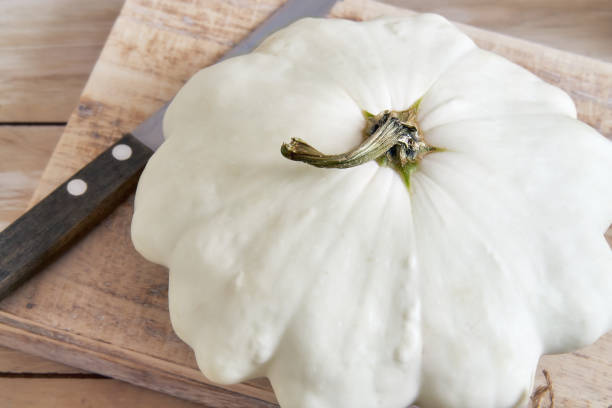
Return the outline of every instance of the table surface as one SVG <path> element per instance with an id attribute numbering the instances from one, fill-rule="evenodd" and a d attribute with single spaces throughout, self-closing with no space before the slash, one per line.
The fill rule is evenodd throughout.
<path id="1" fill-rule="evenodd" d="M 70 113 L 77 103 L 78 97 L 123 1 L 84 2 L 79 0 L 5 0 L 0 3 L 0 230 L 19 216 L 24 210 Z M 566 0 L 515 0 L 496 3 L 480 0 L 431 0 L 424 2 L 413 0 L 385 0 L 388 3 L 420 11 L 438 12 L 450 19 L 501 32 L 573 52 L 612 62 L 612 3 L 608 0 L 584 0 L 579 2 Z M 0 392 L 4 407 L 121 407 L 145 406 L 154 407 L 193 407 L 202 406 L 5 348 L 0 347 Z"/>

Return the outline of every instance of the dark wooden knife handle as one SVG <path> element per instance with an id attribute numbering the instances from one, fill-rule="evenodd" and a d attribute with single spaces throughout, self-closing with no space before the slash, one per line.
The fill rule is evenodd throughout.
<path id="1" fill-rule="evenodd" d="M 97 223 L 113 209 L 132 191 L 138 180 L 140 174 L 153 152 L 133 136 L 127 134 L 38 203 L 0 233 L 0 300 L 4 297 L 68 246 L 72 241 Z"/>

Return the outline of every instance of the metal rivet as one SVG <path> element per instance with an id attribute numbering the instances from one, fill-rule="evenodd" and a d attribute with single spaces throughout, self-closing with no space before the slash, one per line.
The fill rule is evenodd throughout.
<path id="1" fill-rule="evenodd" d="M 121 161 L 126 160 L 131 157 L 132 153 L 132 148 L 129 146 L 125 144 L 119 144 L 115 146 L 114 146 L 112 150 L 112 154 L 114 158 Z"/>
<path id="2" fill-rule="evenodd" d="M 67 185 L 67 189 L 68 193 L 74 196 L 79 196 L 85 193 L 87 189 L 87 183 L 81 179 L 74 179 L 69 181 Z"/>

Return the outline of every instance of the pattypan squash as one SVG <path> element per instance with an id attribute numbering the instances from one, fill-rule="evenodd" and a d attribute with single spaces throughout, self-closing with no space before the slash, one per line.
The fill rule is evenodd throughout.
<path id="1" fill-rule="evenodd" d="M 575 106 L 568 95 L 507 60 L 475 46 L 469 38 L 439 15 L 419 15 L 407 18 L 385 18 L 367 22 L 305 18 L 272 35 L 253 52 L 203 69 L 183 87 L 167 111 L 164 124 L 165 142 L 148 163 L 138 186 L 132 229 L 134 246 L 149 260 L 169 267 L 169 310 L 174 330 L 195 352 L 199 367 L 208 378 L 219 383 L 232 383 L 267 375 L 283 408 L 402 408 L 416 402 L 422 408 L 491 408 L 524 406 L 528 401 L 539 356 L 545 353 L 559 353 L 585 346 L 612 328 L 612 253 L 603 235 L 612 221 L 612 143 L 576 118 Z"/>

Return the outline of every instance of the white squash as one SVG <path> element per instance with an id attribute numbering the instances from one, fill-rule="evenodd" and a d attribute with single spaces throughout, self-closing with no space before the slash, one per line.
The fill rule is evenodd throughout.
<path id="1" fill-rule="evenodd" d="M 132 233 L 135 246 L 145 257 L 170 269 L 169 308 L 175 332 L 194 349 L 200 369 L 214 382 L 231 383 L 268 375 L 282 408 L 402 408 L 415 401 L 423 408 L 510 407 L 526 404 L 540 354 L 563 352 L 587 345 L 612 328 L 612 252 L 602 235 L 612 221 L 612 143 L 578 120 L 570 96 L 507 60 L 479 48 L 450 23 L 435 14 L 418 16 L 359 23 L 341 20 L 304 19 L 276 33 L 249 55 L 234 58 L 202 70 L 180 91 L 167 112 L 164 125 L 166 141 L 148 163 L 138 187 Z M 411 107 L 411 123 L 423 142 L 437 149 L 418 155 L 404 174 L 382 157 L 348 169 L 323 169 L 288 160 L 278 151 L 282 143 L 298 137 L 325 153 L 342 154 L 363 143 L 364 112 L 404 111 Z"/>

